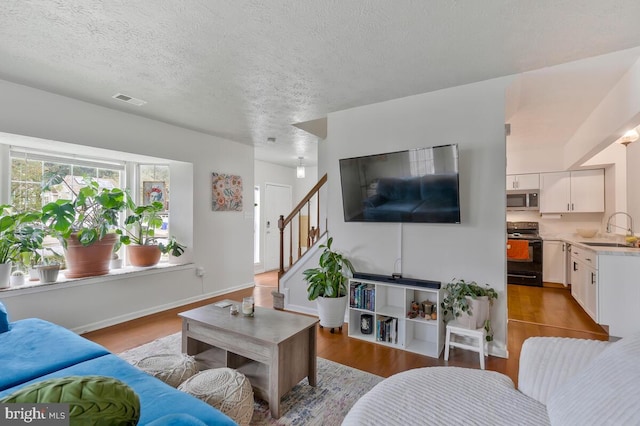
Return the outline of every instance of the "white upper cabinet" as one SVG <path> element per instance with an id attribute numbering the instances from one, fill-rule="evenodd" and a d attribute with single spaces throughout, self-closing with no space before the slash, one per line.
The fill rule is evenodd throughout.
<path id="1" fill-rule="evenodd" d="M 593 170 L 577 171 L 571 172 L 571 189 L 572 211 L 577 212 L 604 212 L 605 203 L 604 184 L 604 169 Z"/>
<path id="2" fill-rule="evenodd" d="M 539 189 L 540 187 L 539 176 L 538 172 L 533 174 L 507 175 L 506 190 L 526 190 Z"/>
<path id="3" fill-rule="evenodd" d="M 546 173 L 540 173 L 540 213 L 559 213 L 604 212 L 604 169 L 578 171 Z"/>

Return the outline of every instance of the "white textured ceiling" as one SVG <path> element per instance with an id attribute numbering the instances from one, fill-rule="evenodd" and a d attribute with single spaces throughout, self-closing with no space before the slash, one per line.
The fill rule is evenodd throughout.
<path id="1" fill-rule="evenodd" d="M 111 1 L 67 0 L 2 0 L 0 7 L 0 78 L 212 134 L 256 146 L 256 158 L 294 166 L 301 155 L 307 164 L 314 164 L 316 137 L 292 125 L 319 119 L 334 111 L 536 69 L 633 47 L 640 45 L 640 0 L 490 0 L 480 1 L 446 0 L 412 1 L 336 0 L 332 1 L 154 0 Z M 149 102 L 138 108 L 110 98 L 118 91 Z M 267 137 L 276 137 L 276 144 L 266 145 Z"/>

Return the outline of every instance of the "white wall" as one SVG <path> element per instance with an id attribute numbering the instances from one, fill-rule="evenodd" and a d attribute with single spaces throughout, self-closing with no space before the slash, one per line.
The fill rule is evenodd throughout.
<path id="1" fill-rule="evenodd" d="M 512 78 L 502 78 L 333 113 L 328 116 L 328 136 L 319 152 L 319 169 L 328 172 L 328 214 L 330 235 L 334 236 L 334 247 L 346 253 L 359 271 L 384 274 L 392 273 L 398 254 L 402 255 L 402 272 L 404 276 L 447 282 L 455 278 L 487 283 L 496 289 L 500 296 L 492 311 L 492 321 L 495 331 L 495 345 L 492 351 L 498 355 L 506 355 L 506 305 L 505 202 L 505 142 L 504 127 L 505 89 Z M 410 148 L 458 143 L 460 154 L 460 187 L 462 224 L 345 223 L 343 217 L 338 159 L 342 158 L 400 150 Z"/>
<path id="2" fill-rule="evenodd" d="M 149 155 L 193 164 L 193 193 L 180 198 L 183 203 L 191 203 L 192 218 L 184 219 L 193 222 L 193 260 L 195 265 L 204 267 L 207 272 L 204 278 L 197 278 L 191 269 L 188 275 L 181 271 L 164 273 L 161 280 L 172 289 L 161 286 L 155 287 L 150 276 L 128 279 L 129 285 L 117 287 L 117 298 L 104 298 L 98 289 L 89 288 L 75 292 L 45 310 L 31 296 L 32 305 L 20 302 L 15 298 L 7 299 L 8 309 L 21 305 L 19 317 L 36 316 L 55 319 L 72 328 L 83 329 L 89 324 L 99 322 L 103 325 L 111 319 L 115 319 L 119 312 L 146 312 L 164 309 L 170 305 L 253 285 L 253 228 L 252 215 L 245 215 L 241 212 L 211 212 L 211 172 L 218 172 L 240 175 L 243 179 L 243 205 L 245 212 L 253 212 L 253 148 L 249 146 L 134 115 L 128 114 L 0 80 L 0 131 L 9 133 L 145 155 Z M 85 315 L 86 309 L 82 308 L 92 299 L 105 301 L 99 319 L 94 312 Z M 153 293 L 153 297 L 145 296 L 140 288 Z"/>
<path id="3" fill-rule="evenodd" d="M 622 136 L 626 131 L 640 123 L 640 60 L 638 60 L 623 76 L 580 127 L 564 147 L 564 169 L 569 169 L 579 166 Z"/>

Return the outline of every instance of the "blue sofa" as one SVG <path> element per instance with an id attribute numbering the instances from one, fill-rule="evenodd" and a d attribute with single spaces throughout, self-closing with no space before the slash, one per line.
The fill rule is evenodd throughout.
<path id="1" fill-rule="evenodd" d="M 433 223 L 448 222 L 459 222 L 460 218 L 458 179 L 458 174 L 433 174 L 412 178 L 380 178 L 377 183 L 375 195 L 364 200 L 363 213 L 365 221 L 412 222 L 429 222 Z"/>
<path id="2" fill-rule="evenodd" d="M 99 375 L 112 377 L 124 382 L 134 390 L 140 399 L 140 416 L 139 425 L 235 425 L 236 423 L 221 412 L 201 401 L 168 385 L 136 368 L 104 348 L 62 327 L 40 319 L 26 319 L 9 323 L 5 320 L 5 332 L 0 331 L 0 398 L 10 395 L 15 391 L 27 385 L 47 379 L 69 376 Z M 4 310 L 1 302 L 0 310 Z"/>

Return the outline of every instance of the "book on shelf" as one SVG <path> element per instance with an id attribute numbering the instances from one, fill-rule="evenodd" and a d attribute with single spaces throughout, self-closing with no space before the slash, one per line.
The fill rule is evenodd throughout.
<path id="1" fill-rule="evenodd" d="M 396 344 L 398 343 L 398 319 L 394 317 L 391 317 L 379 315 L 376 320 L 376 340 L 378 341 Z"/>
<path id="2" fill-rule="evenodd" d="M 350 286 L 349 296 L 350 298 L 350 307 L 360 309 L 364 309 L 368 310 L 373 311 L 375 306 L 375 286 L 370 284 L 355 283 Z"/>

